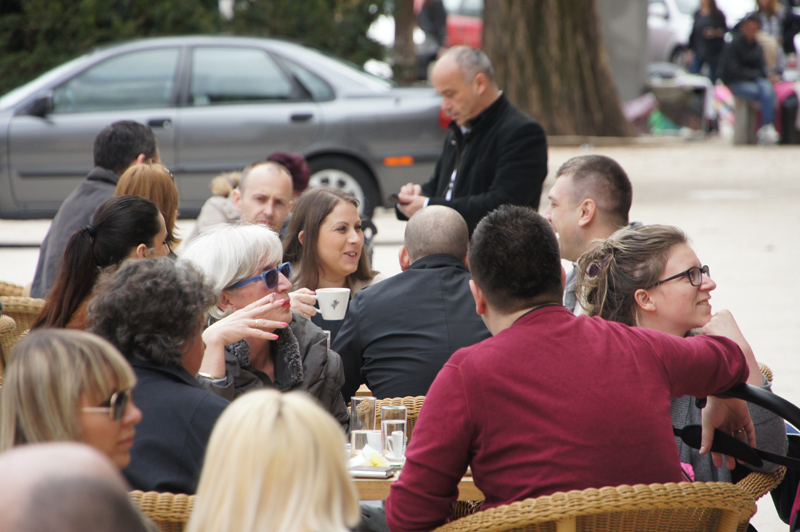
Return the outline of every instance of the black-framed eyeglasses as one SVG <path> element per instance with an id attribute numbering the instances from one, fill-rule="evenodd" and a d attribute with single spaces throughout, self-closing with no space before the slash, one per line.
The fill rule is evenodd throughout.
<path id="1" fill-rule="evenodd" d="M 131 389 L 124 390 L 115 392 L 107 402 L 107 405 L 95 407 L 83 407 L 81 411 L 90 412 L 108 412 L 109 416 L 113 421 L 117 422 L 121 420 L 129 403 L 131 403 L 133 398 L 133 390 Z"/>
<path id="2" fill-rule="evenodd" d="M 281 274 L 289 280 L 291 280 L 291 266 L 289 262 L 286 262 L 273 269 L 271 269 L 256 276 L 244 279 L 230 286 L 231 289 L 241 287 L 256 281 L 262 279 L 268 289 L 273 289 L 279 284 L 279 274 Z"/>
<path id="3" fill-rule="evenodd" d="M 704 265 L 700 267 L 695 266 L 677 274 L 659 281 L 653 285 L 654 287 L 666 282 L 685 276 L 689 279 L 690 284 L 693 286 L 701 286 L 703 279 L 703 275 L 710 276 L 710 271 L 708 265 Z"/>

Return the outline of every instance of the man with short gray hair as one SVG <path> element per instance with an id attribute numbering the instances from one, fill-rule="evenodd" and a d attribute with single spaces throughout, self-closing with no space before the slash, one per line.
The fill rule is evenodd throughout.
<path id="1" fill-rule="evenodd" d="M 584 252 L 588 250 L 593 240 L 606 238 L 627 225 L 632 199 L 632 189 L 630 181 L 624 170 L 615 160 L 603 155 L 584 155 L 574 157 L 562 164 L 556 172 L 556 181 L 548 195 L 550 202 L 544 214 L 557 234 L 562 259 L 575 263 Z M 574 312 L 580 312 L 581 308 L 577 303 L 575 291 L 576 271 L 574 267 L 567 276 L 565 285 L 564 306 Z"/>
<path id="2" fill-rule="evenodd" d="M 398 195 L 397 218 L 408 219 L 427 205 L 445 205 L 453 208 L 463 216 L 471 233 L 484 215 L 504 204 L 528 206 L 538 209 L 543 183 L 547 173 L 547 149 L 545 133 L 540 124 L 512 106 L 497 85 L 491 63 L 482 51 L 464 46 L 457 46 L 448 50 L 433 68 L 431 78 L 434 88 L 442 97 L 442 109 L 451 120 L 449 133 L 431 179 L 423 185 L 408 183 L 402 187 Z"/>
<path id="3" fill-rule="evenodd" d="M 467 224 L 458 212 L 445 206 L 432 206 L 417 213 L 406 226 L 404 244 L 399 253 L 399 260 L 403 272 L 357 293 L 351 302 L 348 314 L 331 348 L 341 355 L 345 373 L 345 383 L 341 391 L 347 403 L 362 383 L 366 383 L 376 398 L 424 395 L 441 368 L 453 352 L 462 347 L 472 345 L 489 337 L 489 332 L 476 312 L 469 288 L 470 275 L 465 261 L 469 243 Z"/>

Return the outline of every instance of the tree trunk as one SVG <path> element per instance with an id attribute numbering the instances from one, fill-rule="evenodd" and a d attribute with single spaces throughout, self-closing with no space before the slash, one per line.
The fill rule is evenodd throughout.
<path id="1" fill-rule="evenodd" d="M 416 81 L 416 61 L 413 38 L 413 31 L 416 23 L 414 13 L 414 0 L 395 0 L 394 5 L 395 35 L 393 72 L 395 81 L 402 84 L 409 84 Z"/>
<path id="2" fill-rule="evenodd" d="M 631 133 L 622 112 L 617 91 L 602 38 L 596 0 L 485 0 L 483 37 L 484 49 L 492 62 L 498 84 L 514 104 L 541 122 L 549 135 L 625 136 Z"/>

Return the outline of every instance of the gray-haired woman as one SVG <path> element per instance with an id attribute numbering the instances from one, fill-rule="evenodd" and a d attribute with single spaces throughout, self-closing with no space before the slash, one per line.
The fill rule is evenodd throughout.
<path id="1" fill-rule="evenodd" d="M 198 377 L 206 388 L 230 400 L 247 391 L 268 386 L 284 391 L 303 390 L 309 393 L 346 428 L 349 419 L 346 407 L 340 392 L 344 379 L 340 356 L 329 349 L 324 332 L 309 320 L 293 313 L 290 308 L 291 267 L 282 261 L 282 247 L 277 234 L 261 225 L 220 225 L 210 229 L 191 242 L 182 254 L 179 263 L 190 262 L 203 271 L 219 297 L 218 302 L 207 311 L 211 324 L 202 335 L 207 347 Z"/>

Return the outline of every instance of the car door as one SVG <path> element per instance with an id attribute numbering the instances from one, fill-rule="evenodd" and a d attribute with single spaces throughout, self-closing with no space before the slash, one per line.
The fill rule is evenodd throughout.
<path id="1" fill-rule="evenodd" d="M 9 157 L 12 193 L 17 203 L 23 203 L 26 209 L 57 208 L 60 203 L 93 167 L 93 146 L 95 137 L 103 128 L 116 121 L 126 119 L 150 125 L 157 136 L 162 159 L 168 167 L 173 161 L 173 135 L 175 82 L 180 53 L 179 46 L 132 51 L 101 59 L 95 64 L 51 88 L 53 97 L 53 111 L 44 117 L 17 115 L 12 118 L 9 127 Z"/>
<path id="2" fill-rule="evenodd" d="M 308 91 L 302 87 L 288 69 L 283 66 L 267 51 L 258 47 L 209 45 L 192 48 L 185 107 L 179 108 L 176 144 L 176 177 L 186 208 L 199 207 L 209 195 L 209 181 L 219 173 L 241 169 L 251 163 L 265 158 L 274 151 L 300 152 L 316 138 L 322 122 L 321 110 Z"/>

